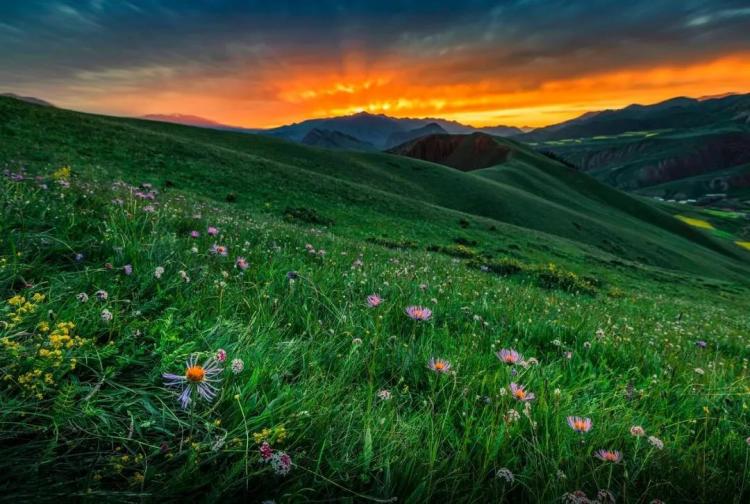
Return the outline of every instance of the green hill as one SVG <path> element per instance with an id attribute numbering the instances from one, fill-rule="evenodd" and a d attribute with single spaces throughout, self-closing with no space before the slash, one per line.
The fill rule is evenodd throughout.
<path id="1" fill-rule="evenodd" d="M 750 414 L 747 403 L 749 246 L 739 212 L 697 211 L 684 205 L 657 205 L 612 189 L 515 141 L 490 139 L 509 154 L 500 164 L 469 172 L 395 155 L 317 149 L 266 137 L 137 120 L 80 114 L 0 98 L 0 351 L 0 468 L 3 499 L 18 502 L 100 501 L 113 502 L 168 502 L 199 498 L 208 502 L 561 502 L 599 494 L 598 502 L 746 502 Z"/>
<path id="2" fill-rule="evenodd" d="M 162 186 L 199 192 L 220 202 L 230 196 L 238 207 L 284 215 L 290 208 L 303 207 L 333 222 L 338 233 L 359 238 L 403 239 L 446 246 L 456 237 L 466 236 L 480 244 L 479 249 L 492 257 L 512 243 L 529 242 L 528 259 L 538 260 L 553 250 L 552 256 L 578 255 L 568 264 L 575 269 L 586 255 L 613 255 L 629 261 L 731 281 L 745 279 L 747 251 L 714 239 L 674 219 L 651 204 L 626 196 L 510 140 L 496 139 L 513 153 L 509 161 L 488 173 L 464 173 L 439 165 L 378 153 L 331 152 L 266 137 L 194 128 L 157 122 L 96 116 L 29 105 L 12 99 L 0 100 L 1 157 L 33 166 L 52 167 L 66 164 L 113 178 L 135 177 Z"/>

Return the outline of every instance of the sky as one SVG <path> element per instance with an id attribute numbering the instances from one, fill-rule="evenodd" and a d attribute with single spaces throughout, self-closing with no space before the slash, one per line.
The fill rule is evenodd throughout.
<path id="1" fill-rule="evenodd" d="M 606 0 L 425 1 L 301 0 L 292 2 L 243 0 L 0 0 L 0 91 L 43 98 L 61 107 L 111 115 L 190 114 L 241 127 L 271 127 L 307 119 L 367 111 L 399 117 L 441 117 L 479 126 L 506 125 L 537 127 L 562 121 L 589 111 L 655 102 L 677 96 L 701 96 L 750 91 L 750 2 L 746 0 Z"/>

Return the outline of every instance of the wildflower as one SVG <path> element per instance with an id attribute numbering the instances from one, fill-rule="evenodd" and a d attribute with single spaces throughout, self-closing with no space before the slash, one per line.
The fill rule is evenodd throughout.
<path id="1" fill-rule="evenodd" d="M 583 343 L 583 347 L 586 349 L 590 349 L 592 344 L 588 341 L 587 341 Z"/>
<path id="2" fill-rule="evenodd" d="M 244 363 L 242 359 L 236 358 L 231 361 L 231 363 L 230 367 L 232 372 L 236 375 L 240 373 L 244 370 Z"/>
<path id="3" fill-rule="evenodd" d="M 559 347 L 563 344 L 562 343 L 559 339 L 554 339 L 552 342 L 553 345 Z"/>
<path id="4" fill-rule="evenodd" d="M 108 299 L 108 295 L 107 291 L 103 290 L 99 290 L 95 292 L 95 295 L 98 299 L 103 301 Z"/>
<path id="5" fill-rule="evenodd" d="M 185 283 L 189 283 L 190 282 L 190 278 L 186 272 L 187 271 L 181 270 L 178 273 L 178 274 Z"/>
<path id="6" fill-rule="evenodd" d="M 223 349 L 218 349 L 216 353 L 215 358 L 217 362 L 222 363 L 226 361 L 227 356 L 227 352 Z"/>
<path id="7" fill-rule="evenodd" d="M 109 310 L 105 309 L 103 311 L 102 309 L 100 316 L 102 321 L 107 322 L 111 321 L 113 317 L 113 315 Z"/>
<path id="8" fill-rule="evenodd" d="M 507 364 L 516 364 L 522 360 L 522 355 L 516 351 L 512 349 L 502 349 L 495 354 L 499 360 Z"/>
<path id="9" fill-rule="evenodd" d="M 362 339 L 357 337 L 352 339 L 352 344 L 355 345 L 361 345 L 363 341 Z"/>
<path id="10" fill-rule="evenodd" d="M 368 296 L 367 297 L 367 303 L 370 308 L 373 308 L 379 306 L 382 302 L 382 298 L 377 294 L 372 294 Z"/>
<path id="11" fill-rule="evenodd" d="M 642 437 L 645 435 L 645 431 L 642 426 L 635 425 L 630 427 L 630 434 L 635 437 Z"/>
<path id="12" fill-rule="evenodd" d="M 506 423 L 511 423 L 516 422 L 521 419 L 520 418 L 520 414 L 517 410 L 513 409 L 510 409 L 504 416 L 504 421 L 505 419 Z"/>
<path id="13" fill-rule="evenodd" d="M 207 234 L 211 236 L 216 236 L 220 233 L 219 232 L 218 228 L 211 226 L 210 225 L 207 229 Z"/>
<path id="14" fill-rule="evenodd" d="M 695 344 L 696 346 L 701 349 L 705 349 L 707 346 L 707 342 L 703 340 L 699 340 L 695 342 Z"/>
<path id="15" fill-rule="evenodd" d="M 428 368 L 437 373 L 446 373 L 450 371 L 451 365 L 449 361 L 441 359 L 432 357 L 428 362 Z"/>
<path id="16" fill-rule="evenodd" d="M 419 285 L 420 290 L 424 291 L 427 290 L 428 286 L 427 284 L 423 283 Z"/>
<path id="17" fill-rule="evenodd" d="M 391 399 L 392 397 L 392 393 L 388 390 L 386 389 L 382 389 L 378 391 L 377 396 L 380 399 L 386 401 Z"/>
<path id="18" fill-rule="evenodd" d="M 244 257 L 237 257 L 235 264 L 237 268 L 243 271 L 247 269 L 249 267 L 249 263 L 247 261 Z"/>
<path id="19" fill-rule="evenodd" d="M 512 472 L 507 468 L 502 468 L 497 470 L 495 475 L 497 479 L 502 479 L 511 484 L 514 480 L 514 476 Z"/>
<path id="20" fill-rule="evenodd" d="M 89 299 L 87 294 L 84 292 L 82 292 L 78 294 L 77 293 L 76 298 L 77 300 L 82 303 L 86 303 L 88 300 Z"/>
<path id="21" fill-rule="evenodd" d="M 80 262 L 84 260 L 84 254 L 80 253 L 76 253 L 74 258 L 76 262 Z"/>
<path id="22" fill-rule="evenodd" d="M 160 279 L 162 275 L 163 275 L 165 270 L 163 267 L 159 266 L 155 268 L 154 275 L 155 278 Z"/>
<path id="23" fill-rule="evenodd" d="M 210 250 L 211 253 L 222 256 L 227 256 L 228 252 L 228 250 L 226 246 L 214 244 L 213 245 Z"/>
<path id="24" fill-rule="evenodd" d="M 583 491 L 577 490 L 573 492 L 569 492 L 565 493 L 562 497 L 562 501 L 567 504 L 592 504 L 592 502 Z"/>
<path id="25" fill-rule="evenodd" d="M 663 441 L 658 438 L 654 436 L 649 436 L 648 438 L 648 442 L 653 446 L 658 449 L 661 450 L 665 447 Z"/>
<path id="26" fill-rule="evenodd" d="M 512 396 L 516 399 L 520 401 L 526 402 L 535 399 L 535 394 L 526 391 L 524 385 L 519 385 L 515 383 L 511 383 L 509 387 Z"/>
<path id="27" fill-rule="evenodd" d="M 213 385 L 221 379 L 218 376 L 222 370 L 213 359 L 209 359 L 202 365 L 198 365 L 196 356 L 191 356 L 186 363 L 185 373 L 181 375 L 166 373 L 162 375 L 165 380 L 165 386 L 172 387 L 183 387 L 179 397 L 180 402 L 183 409 L 187 408 L 191 401 L 191 396 L 194 389 L 205 400 L 210 402 L 214 399 L 217 393 L 217 388 Z"/>
<path id="28" fill-rule="evenodd" d="M 196 238 L 196 239 L 200 237 L 200 232 L 196 230 L 192 230 L 190 233 L 190 237 L 192 238 Z"/>
<path id="29" fill-rule="evenodd" d="M 266 462 L 270 460 L 273 454 L 273 450 L 269 443 L 267 441 L 263 441 L 259 449 L 261 456 L 262 460 Z"/>
<path id="30" fill-rule="evenodd" d="M 133 269 L 132 265 L 128 264 L 126 264 L 123 268 L 123 273 L 128 276 L 132 274 L 133 270 Z"/>
<path id="31" fill-rule="evenodd" d="M 274 452 L 271 458 L 270 462 L 272 467 L 274 471 L 277 475 L 285 475 L 289 473 L 291 469 L 292 465 L 292 461 L 290 456 L 285 452 L 282 451 L 278 452 Z"/>
<path id="32" fill-rule="evenodd" d="M 748 445 L 749 447 L 750 445 L 750 437 L 748 437 L 747 439 L 746 437 L 746 442 Z"/>
<path id="33" fill-rule="evenodd" d="M 565 358 L 569 360 L 572 359 L 572 352 L 568 351 L 567 350 L 564 354 Z"/>
<path id="34" fill-rule="evenodd" d="M 594 456 L 600 460 L 606 462 L 619 463 L 622 459 L 622 455 L 619 451 L 615 450 L 610 450 L 600 449 L 595 452 Z"/>
<path id="35" fill-rule="evenodd" d="M 156 210 L 154 205 L 147 205 L 143 207 L 143 211 L 147 213 L 152 213 Z"/>
<path id="36" fill-rule="evenodd" d="M 423 307 L 419 306 L 410 306 L 405 309 L 406 314 L 413 320 L 418 321 L 426 321 L 430 319 L 432 315 L 432 311 L 428 308 Z"/>
<path id="37" fill-rule="evenodd" d="M 581 433 L 586 433 L 590 431 L 593 425 L 592 419 L 586 417 L 586 418 L 575 416 L 568 416 L 567 421 L 568 425 L 575 431 Z"/>
<path id="38" fill-rule="evenodd" d="M 701 368 L 696 368 L 695 367 L 694 372 L 700 375 L 704 375 L 705 373 L 705 371 Z"/>

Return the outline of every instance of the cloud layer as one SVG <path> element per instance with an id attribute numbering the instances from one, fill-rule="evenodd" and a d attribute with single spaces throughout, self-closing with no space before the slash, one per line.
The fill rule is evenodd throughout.
<path id="1" fill-rule="evenodd" d="M 200 115 L 226 123 L 247 126 L 268 126 L 319 116 L 366 110 L 400 116 L 442 116 L 477 124 L 541 125 L 566 119 L 588 110 L 654 101 L 678 95 L 703 95 L 734 91 L 750 91 L 750 55 L 746 26 L 750 23 L 747 1 L 697 1 L 633 0 L 629 2 L 551 0 L 428 2 L 415 0 L 398 2 L 338 1 L 297 2 L 150 0 L 27 0 L 23 2 L 0 1 L 0 90 L 35 95 L 63 106 L 90 111 L 126 115 L 178 112 Z"/>

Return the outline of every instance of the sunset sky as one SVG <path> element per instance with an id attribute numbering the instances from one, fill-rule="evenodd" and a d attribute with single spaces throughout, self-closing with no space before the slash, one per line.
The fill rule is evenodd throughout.
<path id="1" fill-rule="evenodd" d="M 612 1 L 403 1 L 281 1 L 95 0 L 0 0 L 0 91 L 39 97 L 66 108 L 108 114 L 134 116 L 158 113 L 193 114 L 235 126 L 268 127 L 311 118 L 365 111 L 401 117 L 442 117 L 476 125 L 540 126 L 571 118 L 587 111 L 658 101 L 676 96 L 699 96 L 750 91 L 750 4 L 746 1 L 648 0 Z"/>

